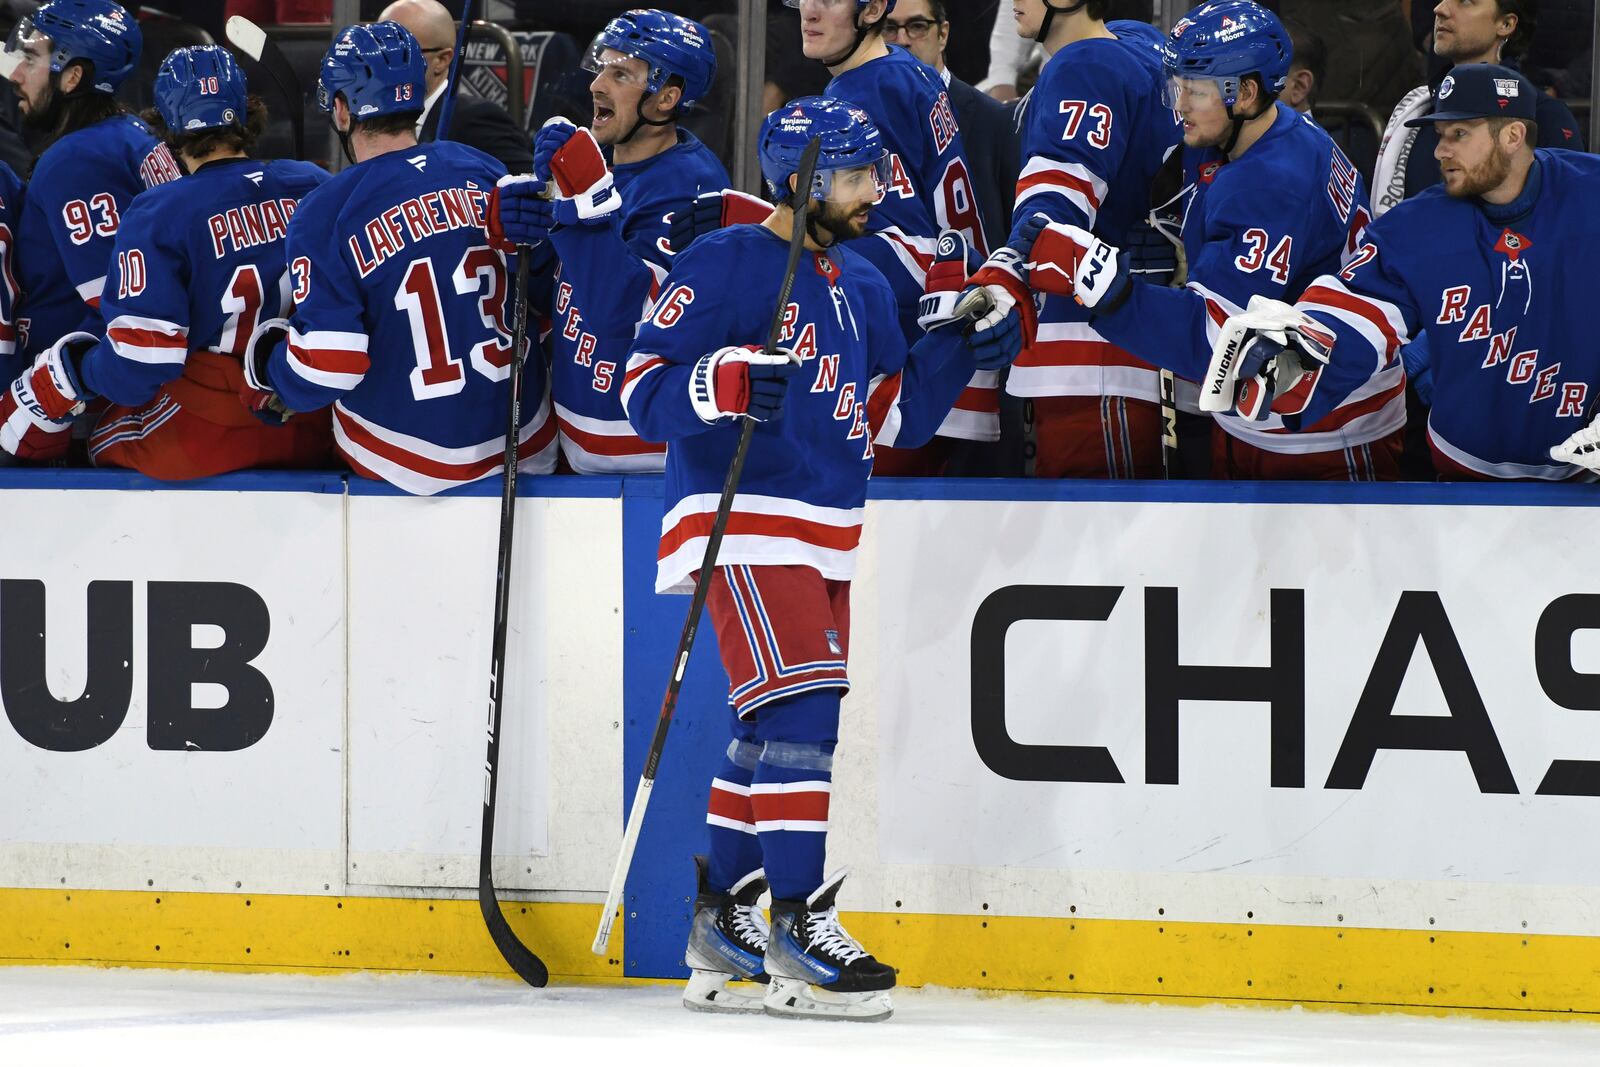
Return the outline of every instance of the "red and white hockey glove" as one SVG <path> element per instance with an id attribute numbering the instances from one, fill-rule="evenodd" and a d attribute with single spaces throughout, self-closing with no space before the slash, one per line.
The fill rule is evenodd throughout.
<path id="1" fill-rule="evenodd" d="M 284 318 L 270 318 L 260 322 L 252 334 L 243 361 L 243 384 L 239 390 L 239 398 L 248 411 L 261 422 L 271 426 L 281 425 L 294 414 L 274 391 L 267 376 L 268 363 L 274 351 L 286 342 L 289 332 L 289 321 Z"/>
<path id="2" fill-rule="evenodd" d="M 64 336 L 50 348 L 40 353 L 28 370 L 22 373 L 0 397 L 0 448 L 21 459 L 39 461 L 57 458 L 65 453 L 71 441 L 71 428 L 74 417 L 83 411 L 90 396 L 81 384 L 76 363 L 99 341 L 93 334 L 74 332 Z"/>
<path id="3" fill-rule="evenodd" d="M 1131 290 L 1131 277 L 1125 258 L 1119 250 L 1080 227 L 1052 222 L 1040 230 L 1028 253 L 1026 266 L 1030 283 L 1037 290 L 1048 294 L 1070 296 L 1079 304 L 1102 313 L 1114 312 Z"/>
<path id="4" fill-rule="evenodd" d="M 1550 449 L 1550 455 L 1557 461 L 1576 465 L 1592 472 L 1600 473 L 1600 420 L 1596 420 L 1573 434 L 1560 444 Z"/>
<path id="5" fill-rule="evenodd" d="M 1036 213 L 1021 224 L 1009 243 L 995 250 L 981 267 L 971 275 L 956 308 L 956 313 L 975 319 L 977 331 L 997 330 L 1013 309 L 1020 314 L 1023 348 L 1030 347 L 1034 343 L 1037 327 L 1037 308 L 1030 288 L 1026 265 L 1027 254 L 1040 230 L 1050 221 L 1047 215 Z"/>
<path id="6" fill-rule="evenodd" d="M 695 414 L 704 422 L 713 423 L 725 418 L 741 416 L 764 422 L 780 417 L 789 381 L 800 367 L 800 359 L 794 352 L 782 348 L 770 355 L 757 346 L 728 346 L 702 357 L 694 367 L 689 384 L 690 399 Z"/>
<path id="7" fill-rule="evenodd" d="M 1329 330 L 1289 304 L 1257 295 L 1252 297 L 1246 310 L 1229 318 L 1220 329 L 1205 379 L 1201 383 L 1199 405 L 1202 411 L 1237 414 L 1247 419 L 1262 420 L 1273 414 L 1296 416 L 1307 409 L 1324 366 L 1329 362 L 1335 338 Z"/>
<path id="8" fill-rule="evenodd" d="M 614 185 L 613 177 L 598 144 L 589 130 L 575 126 L 566 119 L 556 117 L 547 121 L 534 138 L 534 175 L 553 177 L 559 195 L 554 211 L 555 222 L 562 225 L 600 224 L 622 206 L 622 199 Z"/>
<path id="9" fill-rule="evenodd" d="M 503 252 L 512 253 L 519 246 L 533 246 L 547 238 L 554 221 L 553 203 L 548 185 L 531 174 L 502 175 L 491 195 L 486 220 L 486 229 L 491 247 Z"/>
<path id="10" fill-rule="evenodd" d="M 701 235 L 722 228 L 738 224 L 760 224 L 771 214 L 774 206 L 763 199 L 732 189 L 701 193 L 685 208 L 669 215 L 668 222 L 667 249 L 673 255 L 679 254 Z"/>

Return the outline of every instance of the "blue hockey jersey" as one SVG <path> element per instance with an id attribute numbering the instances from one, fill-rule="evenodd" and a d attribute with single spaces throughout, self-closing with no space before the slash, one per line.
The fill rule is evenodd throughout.
<path id="1" fill-rule="evenodd" d="M 622 379 L 636 327 L 656 295 L 671 255 L 663 246 L 669 213 L 686 209 L 698 193 L 723 189 L 731 184 L 724 167 L 710 150 L 690 133 L 680 130 L 678 145 L 647 160 L 612 166 L 613 179 L 624 205 L 605 225 L 558 227 L 549 239 L 560 259 L 551 306 L 551 388 L 563 455 L 577 473 L 624 473 L 662 470 L 665 445 L 641 440 L 628 421 L 621 402 Z"/>
<path id="2" fill-rule="evenodd" d="M 206 164 L 191 176 L 147 190 L 134 198 L 117 233 L 100 309 L 106 327 L 103 339 L 83 357 L 80 368 L 86 387 L 118 404 L 139 408 L 165 389 L 174 404 L 222 425 L 250 425 L 254 421 L 237 396 L 250 334 L 262 319 L 287 314 L 290 306 L 284 250 L 288 227 L 302 197 L 329 177 L 320 167 L 304 162 L 230 159 Z"/>
<path id="3" fill-rule="evenodd" d="M 1107 24 L 1116 38 L 1091 38 L 1062 47 L 1049 59 L 1019 112 L 1024 157 L 1012 220 L 1012 234 L 1035 213 L 1044 212 L 1052 221 L 1087 228 L 1114 246 L 1124 244 L 1131 225 L 1150 210 L 1150 187 L 1168 154 L 1181 142 L 1181 124 L 1165 103 L 1159 32 L 1145 24 L 1118 21 Z M 1040 312 L 1037 340 L 1011 367 L 1006 390 L 1016 396 L 1119 396 L 1159 402 L 1159 375 L 1155 368 L 1107 341 L 1089 324 L 1087 312 L 1067 296 L 1046 296 Z M 1197 389 L 1180 387 L 1179 401 L 1193 409 Z"/>
<path id="4" fill-rule="evenodd" d="M 935 329 L 909 350 L 894 317 L 894 296 L 879 271 L 850 247 L 803 254 L 783 320 L 782 344 L 799 354 L 804 364 L 790 382 L 782 416 L 756 427 L 718 563 L 811 565 L 829 579 L 849 580 L 853 572 L 874 445 L 915 446 L 931 438 L 974 369 L 957 327 Z M 703 236 L 679 256 L 631 351 L 623 392 L 625 409 L 642 438 L 667 442 L 665 507 L 658 557 L 657 591 L 689 591 L 691 572 L 698 568 L 741 427 L 736 418 L 703 423 L 691 405 L 688 386 L 695 362 L 726 345 L 765 345 L 787 257 L 787 243 L 762 225 L 737 225 Z"/>
<path id="5" fill-rule="evenodd" d="M 292 410 L 311 411 L 332 403 L 335 442 L 355 470 L 418 494 L 429 494 L 493 475 L 502 467 L 512 340 L 508 300 L 511 281 L 505 257 L 488 245 L 484 216 L 489 195 L 505 166 L 485 154 L 457 142 L 439 141 L 387 153 L 346 169 L 305 196 L 289 228 L 287 254 L 295 304 L 288 341 L 271 355 L 268 379 Z M 518 468 L 544 474 L 553 468 L 555 432 L 541 360 L 526 360 Z"/>
<path id="6" fill-rule="evenodd" d="M 940 231 L 947 228 L 964 232 L 979 262 L 988 255 L 982 221 L 960 132 L 944 82 L 938 72 L 898 46 L 890 46 L 889 54 L 836 76 L 829 84 L 826 95 L 858 105 L 874 120 L 889 154 L 889 183 L 882 202 L 871 211 L 868 235 L 855 243 L 855 250 L 879 268 L 895 295 L 899 321 L 909 344 L 922 334 L 916 323 L 917 309 Z M 997 373 L 979 371 L 940 431 L 944 436 L 990 441 L 999 439 Z"/>
<path id="7" fill-rule="evenodd" d="M 25 194 L 25 185 L 8 164 L 0 160 L 0 366 L 12 366 L 16 364 L 21 341 L 19 326 L 19 308 L 22 293 L 18 281 L 17 235 Z"/>
<path id="8" fill-rule="evenodd" d="M 1600 197 L 1600 157 L 1541 148 L 1521 198 L 1505 207 L 1449 197 L 1439 185 L 1397 205 L 1366 229 L 1366 240 L 1340 273 L 1321 277 L 1304 292 L 1297 307 L 1330 328 L 1335 337 L 1330 363 L 1322 370 L 1301 420 L 1308 423 L 1322 417 L 1370 379 L 1374 368 L 1398 362 L 1400 347 L 1425 333 L 1432 356 L 1435 395 L 1427 432 L 1440 473 L 1487 478 L 1561 480 L 1582 475 L 1582 468 L 1554 461 L 1548 451 L 1590 421 L 1600 380 L 1600 348 L 1591 343 L 1593 279 L 1600 266 L 1600 220 L 1591 207 Z"/>
<path id="9" fill-rule="evenodd" d="M 104 326 L 98 310 L 116 232 L 132 200 L 140 191 L 182 176 L 169 150 L 136 117 L 119 115 L 62 136 L 41 155 L 34 169 L 16 233 L 19 246 L 28 251 L 18 258 L 18 277 L 23 293 L 23 351 L 3 367 L 8 381 L 37 353 L 75 329 L 99 334 Z"/>
<path id="10" fill-rule="evenodd" d="M 1217 149 L 1187 150 L 1185 158 L 1186 202 L 1182 225 L 1189 283 L 1179 290 L 1136 282 L 1128 299 L 1114 314 L 1094 317 L 1093 326 L 1107 341 L 1196 383 L 1204 377 L 1221 322 L 1245 308 L 1253 295 L 1292 302 L 1318 276 L 1338 271 L 1356 247 L 1371 215 L 1363 178 L 1324 130 L 1307 117 L 1279 102 L 1275 122 L 1243 155 L 1230 162 Z M 1217 416 L 1225 431 L 1259 448 L 1287 454 L 1335 451 L 1377 440 L 1403 427 L 1405 416 L 1404 369 L 1398 362 L 1374 369 L 1369 381 L 1348 395 L 1339 408 L 1301 433 L 1289 433 L 1276 415 L 1254 422 L 1234 414 Z"/>

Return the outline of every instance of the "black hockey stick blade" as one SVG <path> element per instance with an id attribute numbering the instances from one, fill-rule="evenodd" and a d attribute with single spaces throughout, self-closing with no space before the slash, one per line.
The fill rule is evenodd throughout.
<path id="1" fill-rule="evenodd" d="M 523 362 L 525 357 L 529 260 L 526 248 L 519 252 L 514 292 L 512 359 L 509 374 L 509 396 L 497 561 L 496 592 L 490 678 L 490 696 L 478 892 L 481 913 L 493 943 L 517 976 L 535 988 L 548 984 L 547 965 L 514 934 L 500 907 L 492 877 L 492 860 L 502 717 L 515 510 Z"/>
<path id="2" fill-rule="evenodd" d="M 286 105 L 287 118 L 290 123 L 297 159 L 305 159 L 304 113 L 306 101 L 304 91 L 292 66 L 277 45 L 262 28 L 249 19 L 235 14 L 225 23 L 225 36 L 233 47 L 256 63 L 275 84 Z"/>

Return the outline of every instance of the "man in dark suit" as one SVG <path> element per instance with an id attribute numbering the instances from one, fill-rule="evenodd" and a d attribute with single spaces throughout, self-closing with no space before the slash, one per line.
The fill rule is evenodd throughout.
<path id="1" fill-rule="evenodd" d="M 422 47 L 425 63 L 426 104 L 416 134 L 420 143 L 436 140 L 448 75 L 455 48 L 456 25 L 448 10 L 437 0 L 397 0 L 384 9 L 379 18 L 399 23 L 414 35 Z M 526 132 L 516 126 L 502 107 L 465 91 L 456 93 L 447 139 L 474 147 L 503 162 L 511 173 L 526 173 L 532 170 L 531 142 Z"/>
<path id="2" fill-rule="evenodd" d="M 1020 139 L 1014 123 L 1014 104 L 1002 103 L 950 74 L 944 55 L 950 32 L 945 0 L 899 0 L 883 24 L 885 42 L 903 47 L 941 73 L 959 126 L 989 248 L 994 248 L 1007 242 L 1020 164 Z"/>

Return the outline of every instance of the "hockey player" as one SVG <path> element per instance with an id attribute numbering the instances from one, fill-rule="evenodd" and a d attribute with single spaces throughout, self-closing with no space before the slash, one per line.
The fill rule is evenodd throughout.
<path id="1" fill-rule="evenodd" d="M 1373 367 L 1395 364 L 1401 346 L 1424 334 L 1434 355 L 1435 397 L 1427 428 L 1435 465 L 1441 478 L 1558 480 L 1593 477 L 1600 464 L 1590 447 L 1600 435 L 1591 419 L 1600 378 L 1600 350 L 1581 342 L 1593 329 L 1585 288 L 1600 237 L 1600 222 L 1588 208 L 1600 195 L 1600 161 L 1590 155 L 1534 148 L 1537 89 L 1509 67 L 1458 65 L 1441 85 L 1433 111 L 1412 121 L 1436 123 L 1442 183 L 1398 204 L 1366 230 L 1365 241 L 1341 271 L 1317 279 L 1294 306 L 1259 298 L 1224 324 L 1202 395 L 1208 407 L 1279 413 L 1288 428 L 1314 424 L 1370 379 Z"/>
<path id="2" fill-rule="evenodd" d="M 142 39 L 135 19 L 122 7 L 107 0 L 51 0 L 18 23 L 6 46 L 14 65 L 10 77 L 24 122 L 50 140 L 35 164 L 16 230 L 16 245 L 27 252 L 18 256 L 16 280 L 24 294 L 16 353 L 0 365 L 8 382 L 37 355 L 76 329 L 99 335 L 103 327 L 98 307 L 122 214 L 138 192 L 181 176 L 171 152 L 111 95 L 138 62 Z M 16 456 L 43 460 L 64 454 L 71 435 L 43 417 L 25 426 L 12 422 Z"/>
<path id="3" fill-rule="evenodd" d="M 1364 184 L 1355 168 L 1321 128 L 1276 99 L 1287 78 L 1291 57 L 1290 37 L 1274 13 L 1250 0 L 1213 0 L 1175 25 L 1164 58 L 1173 106 L 1183 118 L 1188 188 L 1182 227 L 1189 283 L 1175 290 L 1132 279 L 1125 253 L 1079 227 L 1052 225 L 1028 251 L 1031 282 L 1039 290 L 1071 297 L 1090 311 L 1092 329 L 1120 348 L 1197 383 L 1205 374 L 1220 320 L 1244 308 L 1252 297 L 1295 299 L 1317 276 L 1339 270 L 1370 218 Z M 1231 478 L 1357 480 L 1397 478 L 1406 410 L 1403 367 L 1374 365 L 1372 377 L 1325 418 L 1292 434 L 1270 415 L 1258 419 L 1228 413 L 1217 416 L 1224 433 L 1214 436 L 1213 476 Z"/>
<path id="4" fill-rule="evenodd" d="M 687 208 L 698 193 L 721 189 L 730 183 L 724 167 L 704 144 L 677 124 L 681 114 L 707 95 L 715 76 L 716 60 L 707 29 L 690 19 L 658 10 L 634 10 L 615 17 L 595 39 L 583 65 L 595 74 L 591 87 L 595 117 L 592 129 L 582 130 L 563 119 L 553 119 L 536 135 L 534 181 L 511 179 L 499 190 L 499 223 L 513 242 L 531 246 L 547 238 L 559 260 L 551 309 L 551 387 L 563 457 L 576 473 L 630 473 L 662 470 L 665 445 L 640 440 L 628 422 L 620 401 L 623 371 L 638 321 L 651 303 L 670 256 L 662 246 L 669 215 Z M 560 197 L 553 200 L 537 195 L 553 170 Z"/>
<path id="5" fill-rule="evenodd" d="M 255 407 L 310 411 L 332 404 L 335 443 L 353 470 L 418 494 L 430 494 L 493 475 L 502 465 L 512 338 L 508 312 L 510 281 L 504 254 L 492 246 L 486 228 L 490 196 L 505 168 L 478 150 L 446 140 L 418 146 L 414 130 L 422 99 L 423 65 L 418 42 L 398 24 L 382 22 L 341 30 L 323 60 L 317 93 L 354 164 L 306 195 L 289 228 L 287 252 L 295 310 L 290 319 L 265 321 L 256 331 L 246 369 Z M 524 420 L 519 433 L 519 469 L 543 474 L 553 468 L 554 434 L 540 361 L 526 362 Z"/>
<path id="6" fill-rule="evenodd" d="M 1041 213 L 1048 221 L 1080 227 L 1120 246 L 1150 207 L 1152 181 L 1180 138 L 1180 126 L 1165 102 L 1159 33 L 1145 24 L 1105 21 L 1108 0 L 1079 0 L 1062 6 L 1046 0 L 1014 0 L 1012 7 L 1019 35 L 1041 43 L 1050 55 L 1021 111 L 1024 162 L 1017 187 L 1010 244 L 1026 248 Z M 1032 300 L 1024 295 L 1013 249 L 1000 249 L 972 280 L 989 288 L 999 315 L 1017 305 L 1029 319 L 1028 346 L 1008 375 L 1007 392 L 1025 400 L 1025 426 L 1034 448 L 1033 473 L 1041 477 L 1160 477 L 1163 469 L 1159 371 L 1101 335 L 1089 324 L 1087 312 L 1068 297 L 1045 296 L 1032 336 Z M 1192 406 L 1193 390 L 1180 390 L 1178 400 Z"/>
<path id="7" fill-rule="evenodd" d="M 849 595 L 867 480 L 879 444 L 918 444 L 932 435 L 976 367 L 994 368 L 1014 357 L 1021 327 L 969 339 L 948 313 L 965 275 L 965 243 L 952 230 L 941 239 L 941 261 L 931 265 L 926 336 L 908 350 L 896 321 L 894 296 L 879 272 L 854 250 L 880 194 L 875 179 L 887 161 L 880 133 L 865 112 L 841 101 L 804 97 L 769 115 L 761 130 L 760 157 L 772 197 L 783 202 L 791 195 L 802 150 L 814 135 L 823 139 L 816 181 L 801 194 L 809 237 L 783 314 L 782 351 L 769 357 L 763 348 L 784 269 L 793 208 L 782 202 L 762 225 L 735 225 L 705 236 L 679 256 L 631 350 L 623 403 L 643 438 L 668 441 L 666 499 L 657 575 L 658 592 L 688 591 L 698 568 L 743 417 L 758 420 L 707 600 L 730 685 L 734 738 L 712 786 L 709 815 L 711 845 L 686 958 L 695 974 L 684 994 L 686 1006 L 706 1010 L 761 1010 L 763 998 L 726 988 L 732 978 L 771 978 L 763 1003 L 770 1014 L 886 1018 L 895 972 L 866 953 L 839 923 L 835 902 L 843 875 L 824 878 L 825 833 L 841 696 L 848 687 Z M 773 894 L 771 935 L 755 906 L 765 878 Z"/>
<path id="8" fill-rule="evenodd" d="M 919 336 L 917 307 L 937 238 L 943 229 L 959 230 L 980 259 L 987 254 L 983 225 L 960 131 L 943 81 L 938 72 L 902 48 L 889 46 L 882 38 L 883 20 L 894 10 L 894 0 L 784 0 L 801 12 L 802 49 L 807 58 L 823 62 L 833 76 L 825 95 L 855 104 L 867 112 L 878 126 L 888 152 L 888 186 L 883 202 L 874 211 L 868 239 L 856 249 L 879 269 L 894 288 L 908 344 Z M 975 441 L 998 441 L 998 374 L 986 372 L 976 376 L 940 430 L 940 436 Z M 879 455 L 880 475 L 940 474 L 945 449 L 933 446 L 916 456 L 892 449 Z"/>
<path id="9" fill-rule="evenodd" d="M 332 444 L 326 414 L 297 417 L 286 424 L 266 425 L 242 403 L 244 353 L 257 321 L 287 312 L 284 245 L 288 222 L 302 196 L 329 176 L 315 165 L 293 161 L 255 163 L 246 155 L 267 120 L 263 104 L 247 94 L 244 76 L 225 47 L 181 48 L 167 57 L 158 73 L 153 93 L 167 143 L 190 175 L 137 195 L 123 217 L 101 304 L 105 337 L 73 331 L 41 354 L 0 403 L 0 414 L 10 419 L 32 399 L 46 415 L 65 420 L 95 395 L 110 400 L 89 440 L 90 459 L 98 465 L 128 467 L 161 479 L 186 479 L 257 466 L 288 467 L 326 466 Z M 12 447 L 18 439 L 0 428 L 0 446 Z"/>

